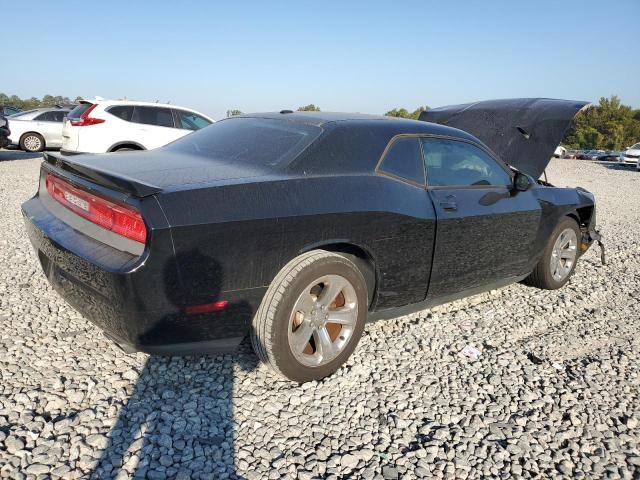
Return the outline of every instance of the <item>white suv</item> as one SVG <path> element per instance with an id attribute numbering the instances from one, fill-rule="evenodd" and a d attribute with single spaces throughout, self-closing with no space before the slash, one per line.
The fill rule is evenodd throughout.
<path id="1" fill-rule="evenodd" d="M 102 100 L 83 101 L 70 112 L 64 122 L 62 132 L 62 153 L 70 154 L 81 153 L 102 153 L 123 150 L 144 150 L 156 148 L 167 144 L 193 131 L 210 125 L 213 120 L 198 112 L 173 105 L 143 102 Z"/>

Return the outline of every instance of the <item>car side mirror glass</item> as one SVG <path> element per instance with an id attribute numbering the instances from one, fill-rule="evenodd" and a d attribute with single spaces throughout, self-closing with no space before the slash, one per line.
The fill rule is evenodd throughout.
<path id="1" fill-rule="evenodd" d="M 528 190 L 531 186 L 531 182 L 528 176 L 520 172 L 516 172 L 513 182 L 514 189 L 517 191 L 521 191 L 523 192 Z"/>

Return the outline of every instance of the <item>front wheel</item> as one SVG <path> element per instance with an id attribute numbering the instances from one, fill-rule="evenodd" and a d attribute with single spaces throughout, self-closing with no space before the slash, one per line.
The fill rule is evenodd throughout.
<path id="1" fill-rule="evenodd" d="M 280 375 L 299 383 L 321 379 L 335 372 L 348 358 L 355 348 L 362 333 L 366 319 L 368 303 L 366 283 L 363 276 L 354 263 L 345 257 L 328 251 L 315 250 L 296 257 L 283 268 L 272 282 L 253 320 L 251 335 L 252 345 L 258 357 Z"/>
<path id="2" fill-rule="evenodd" d="M 531 274 L 525 280 L 526 284 L 543 289 L 557 289 L 565 285 L 573 273 L 578 259 L 581 234 L 577 222 L 571 218 L 565 217 L 556 227 L 551 235 L 541 258 Z"/>

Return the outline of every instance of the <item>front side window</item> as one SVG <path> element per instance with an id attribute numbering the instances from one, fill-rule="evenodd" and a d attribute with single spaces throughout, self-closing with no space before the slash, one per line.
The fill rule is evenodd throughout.
<path id="1" fill-rule="evenodd" d="M 173 116 L 171 110 L 167 108 L 159 107 L 135 106 L 131 120 L 132 122 L 158 126 L 174 128 Z"/>
<path id="2" fill-rule="evenodd" d="M 460 141 L 444 139 L 424 138 L 422 142 L 428 182 L 429 186 L 506 186 L 511 184 L 511 177 L 496 161 L 480 148 L 472 144 Z"/>
<path id="3" fill-rule="evenodd" d="M 400 137 L 394 141 L 386 153 L 380 166 L 380 170 L 391 175 L 423 185 L 424 185 L 424 170 L 420 145 L 420 140 L 416 137 Z"/>
<path id="4" fill-rule="evenodd" d="M 174 110 L 176 116 L 177 124 L 177 128 L 191 130 L 195 131 L 205 127 L 211 124 L 211 122 L 205 118 L 199 115 L 194 113 L 181 110 Z"/>

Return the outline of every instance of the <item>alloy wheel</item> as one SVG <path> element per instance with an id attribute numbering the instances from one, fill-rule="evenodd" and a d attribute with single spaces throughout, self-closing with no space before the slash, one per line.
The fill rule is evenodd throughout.
<path id="1" fill-rule="evenodd" d="M 325 275 L 311 282 L 302 292 L 295 303 L 290 317 L 288 333 L 289 346 L 295 358 L 302 364 L 307 366 L 316 367 L 327 364 L 337 357 L 345 348 L 351 339 L 358 317 L 358 305 L 356 293 L 352 284 L 345 278 L 339 275 Z"/>
<path id="2" fill-rule="evenodd" d="M 550 270 L 555 281 L 560 282 L 564 280 L 571 272 L 576 260 L 577 254 L 577 237 L 575 231 L 570 228 L 566 228 L 559 235 L 553 247 L 550 262 Z"/>

